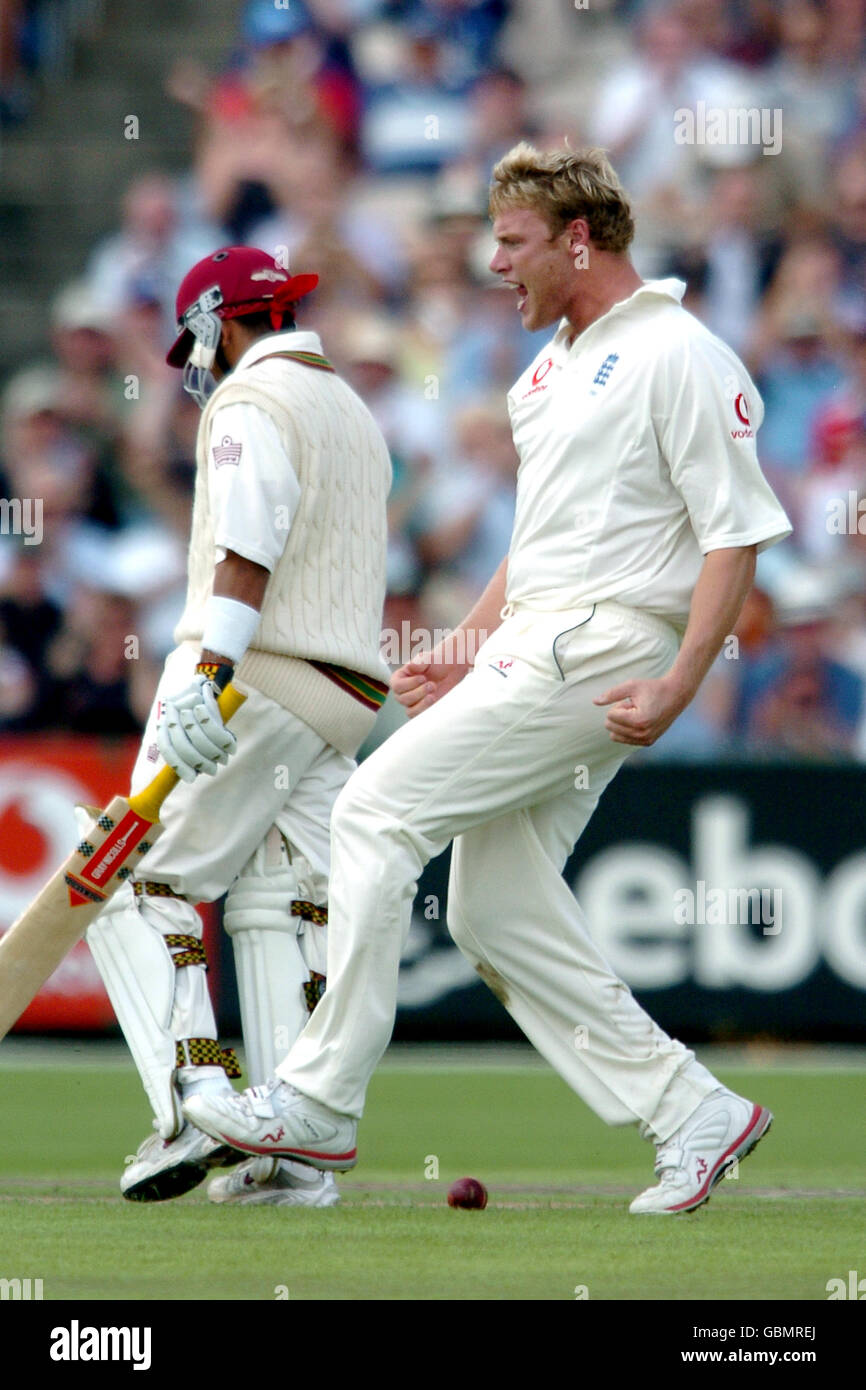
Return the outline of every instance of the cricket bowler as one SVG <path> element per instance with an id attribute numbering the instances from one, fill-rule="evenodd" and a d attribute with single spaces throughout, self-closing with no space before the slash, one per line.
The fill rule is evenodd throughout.
<path id="1" fill-rule="evenodd" d="M 656 1182 L 631 1202 L 632 1213 L 676 1214 L 701 1206 L 727 1169 L 750 1152 L 772 1123 L 769 1110 L 726 1089 L 686 1048 L 655 1025 L 600 953 L 561 871 L 603 792 L 633 747 L 653 744 L 691 700 L 733 626 L 753 578 L 756 552 L 788 536 L 791 525 L 759 469 L 754 435 L 763 413 L 758 393 L 736 355 L 681 306 L 682 281 L 642 282 L 627 253 L 635 231 L 628 201 L 613 169 L 600 151 L 542 153 L 521 142 L 495 166 L 489 202 L 497 248 L 490 267 L 513 292 L 523 327 L 556 331 L 507 396 L 519 464 L 515 521 L 509 552 L 473 610 L 448 640 L 395 672 L 391 685 L 411 718 L 360 767 L 337 798 L 333 817 L 327 993 L 270 1082 L 237 1095 L 196 1095 L 185 1101 L 185 1115 L 216 1139 L 252 1154 L 298 1158 L 323 1171 L 351 1168 L 369 1079 L 389 1040 L 395 1015 L 398 969 L 419 873 L 454 839 L 447 918 L 451 935 L 537 1049 L 602 1121 L 633 1126 L 656 1146 Z"/>
<path id="2" fill-rule="evenodd" d="M 154 1112 L 154 1128 L 122 1175 L 121 1192 L 131 1200 L 156 1201 L 181 1195 L 202 1181 L 210 1168 L 244 1160 L 183 1120 L 184 1098 L 233 1094 L 228 1076 L 239 1074 L 235 1058 L 218 1045 L 196 903 L 226 897 L 224 924 L 232 938 L 250 1079 L 263 1082 L 297 1036 L 325 988 L 329 821 L 334 800 L 355 766 L 354 757 L 387 694 L 388 668 L 380 656 L 380 629 L 385 592 L 386 500 L 391 478 L 390 453 L 368 410 L 326 359 L 316 332 L 295 329 L 295 304 L 316 286 L 317 275 L 290 275 L 268 253 L 249 247 L 224 247 L 192 267 L 177 292 L 178 335 L 166 360 L 184 371 L 184 387 L 204 409 L 198 433 L 187 598 L 147 725 L 132 780 L 133 791 L 149 781 L 162 758 L 183 779 L 163 806 L 163 834 L 88 931 L 88 940 Z M 288 1159 L 247 1160 L 232 1174 L 214 1178 L 208 1195 L 220 1202 L 331 1206 L 339 1199 L 333 1176 Z M 215 699 L 230 678 L 246 699 L 227 729 Z"/>

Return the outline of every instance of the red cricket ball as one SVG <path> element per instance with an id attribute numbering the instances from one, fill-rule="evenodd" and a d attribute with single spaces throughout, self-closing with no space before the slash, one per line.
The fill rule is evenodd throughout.
<path id="1" fill-rule="evenodd" d="M 488 1198 L 487 1188 L 478 1180 L 471 1177 L 463 1177 L 452 1184 L 448 1191 L 447 1198 L 450 1207 L 465 1209 L 485 1209 Z"/>

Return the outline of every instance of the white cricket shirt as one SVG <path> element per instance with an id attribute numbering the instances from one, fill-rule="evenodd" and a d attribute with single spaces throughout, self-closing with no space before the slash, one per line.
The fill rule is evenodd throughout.
<path id="1" fill-rule="evenodd" d="M 570 325 L 566 320 L 507 395 L 519 465 L 515 521 L 508 563 L 506 602 L 554 612 L 610 599 L 684 625 L 703 558 L 711 550 L 756 544 L 760 550 L 784 538 L 793 529 L 758 465 L 754 434 L 763 417 L 763 404 L 738 356 L 680 305 L 686 285 L 679 280 L 648 282 L 585 329 L 569 348 Z"/>
<path id="2" fill-rule="evenodd" d="M 211 508 L 214 519 L 215 562 L 223 560 L 228 549 L 272 571 L 283 553 L 300 498 L 300 486 L 274 421 L 257 405 L 234 401 L 216 410 L 212 418 L 208 454 Z M 317 333 L 294 331 L 267 336 L 251 344 L 235 365 L 230 379 L 240 381 L 244 371 L 262 358 L 279 351 L 323 352 Z"/>

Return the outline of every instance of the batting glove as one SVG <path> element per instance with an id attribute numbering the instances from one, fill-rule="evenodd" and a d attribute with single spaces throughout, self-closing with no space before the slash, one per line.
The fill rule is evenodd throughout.
<path id="1" fill-rule="evenodd" d="M 157 744 L 161 755 L 182 781 L 191 783 L 200 772 L 214 776 L 219 765 L 225 765 L 237 746 L 237 739 L 224 725 L 217 703 L 219 688 L 205 673 L 198 673 L 186 690 L 165 702 L 164 711 L 157 727 Z"/>

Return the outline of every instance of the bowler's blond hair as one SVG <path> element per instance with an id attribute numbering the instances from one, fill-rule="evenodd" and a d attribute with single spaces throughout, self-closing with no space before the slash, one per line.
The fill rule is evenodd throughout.
<path id="1" fill-rule="evenodd" d="M 602 150 L 593 148 L 576 151 L 565 148 L 543 153 L 525 141 L 510 150 L 494 167 L 489 200 L 489 213 L 492 219 L 509 209 L 526 208 L 539 214 L 547 223 L 553 236 L 560 235 L 574 218 L 584 218 L 589 224 L 591 242 L 597 249 L 619 253 L 626 251 L 634 236 L 634 223 L 629 202 L 616 173 Z"/>

